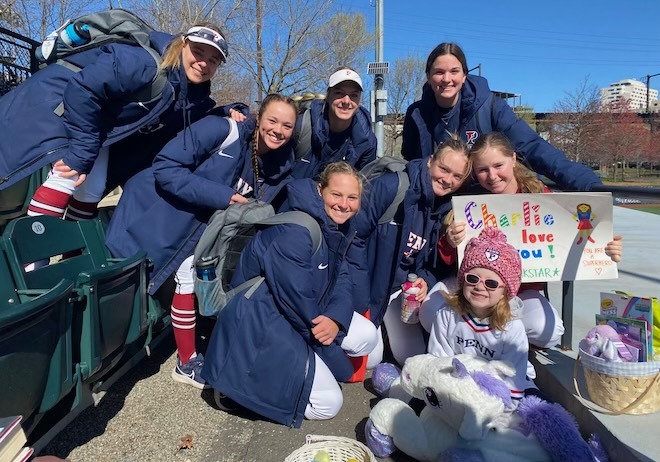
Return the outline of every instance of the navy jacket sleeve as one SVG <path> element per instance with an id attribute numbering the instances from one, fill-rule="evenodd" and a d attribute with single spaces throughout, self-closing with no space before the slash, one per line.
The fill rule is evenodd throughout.
<path id="1" fill-rule="evenodd" d="M 358 170 L 360 170 L 365 166 L 376 159 L 377 143 L 375 136 L 372 135 L 374 139 L 374 143 L 372 147 L 365 151 L 357 161 L 354 167 Z"/>
<path id="2" fill-rule="evenodd" d="M 116 45 L 103 47 L 103 51 L 95 62 L 86 66 L 71 78 L 64 91 L 63 97 L 64 107 L 63 120 L 69 141 L 69 152 L 62 157 L 66 165 L 80 173 L 89 173 L 105 137 L 101 128 L 108 117 L 114 117 L 105 110 L 112 103 L 138 91 L 151 83 L 157 71 L 157 65 L 144 49 L 137 47 Z"/>
<path id="3" fill-rule="evenodd" d="M 235 102 L 227 105 L 221 106 L 214 108 L 217 113 L 224 116 L 230 116 L 230 110 L 233 109 L 238 111 L 247 116 L 249 115 L 249 107 L 243 103 L 239 102 Z"/>
<path id="4" fill-rule="evenodd" d="M 408 161 L 415 159 L 422 158 L 420 134 L 417 125 L 414 121 L 412 115 L 416 107 L 414 104 L 408 107 L 404 120 L 402 135 L 402 146 L 401 153 L 403 158 Z"/>
<path id="5" fill-rule="evenodd" d="M 540 137 L 526 122 L 518 118 L 506 102 L 499 98 L 495 98 L 492 116 L 493 130 L 501 132 L 514 144 L 516 152 L 521 153 L 536 173 L 546 176 L 558 184 L 562 190 L 573 191 L 589 191 L 595 186 L 602 185 L 601 181 L 591 168 L 585 165 L 569 160 L 565 154 Z"/>
<path id="6" fill-rule="evenodd" d="M 154 160 L 153 165 L 154 175 L 158 183 L 164 190 L 178 198 L 192 205 L 204 207 L 214 210 L 227 208 L 230 200 L 235 191 L 225 183 L 208 179 L 194 174 L 195 169 L 211 156 L 216 148 L 229 136 L 231 130 L 236 130 L 236 125 L 231 123 L 225 118 L 217 116 L 208 116 L 191 125 L 188 129 L 181 132 L 163 148 Z M 232 168 L 228 161 L 228 168 Z M 189 131 L 193 132 L 191 137 Z"/>

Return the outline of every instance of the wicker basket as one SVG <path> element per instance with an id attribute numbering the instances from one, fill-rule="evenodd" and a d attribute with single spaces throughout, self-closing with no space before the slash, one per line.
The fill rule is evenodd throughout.
<path id="1" fill-rule="evenodd" d="M 588 393 L 591 400 L 596 404 L 610 411 L 605 413 L 614 415 L 623 414 L 632 414 L 636 415 L 653 413 L 660 410 L 660 362 L 655 361 L 639 363 L 617 362 L 610 362 L 598 357 L 592 356 L 585 351 L 586 345 L 581 342 L 579 355 L 575 365 L 574 385 L 579 396 L 582 397 L 578 386 L 577 377 L 578 365 L 582 364 Z"/>
<path id="2" fill-rule="evenodd" d="M 329 454 L 331 462 L 345 462 L 351 458 L 355 459 L 360 462 L 376 462 L 376 458 L 372 452 L 363 444 L 353 439 L 342 437 L 315 435 L 306 435 L 306 444 L 297 449 L 287 456 L 284 462 L 311 462 L 314 458 L 317 452 L 323 450 Z"/>

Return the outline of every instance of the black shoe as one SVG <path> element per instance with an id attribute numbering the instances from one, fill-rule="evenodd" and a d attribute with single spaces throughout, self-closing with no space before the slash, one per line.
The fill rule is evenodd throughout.
<path id="1" fill-rule="evenodd" d="M 214 401 L 218 408 L 226 412 L 231 412 L 235 411 L 241 407 L 234 401 L 218 391 L 219 390 L 214 390 Z"/>

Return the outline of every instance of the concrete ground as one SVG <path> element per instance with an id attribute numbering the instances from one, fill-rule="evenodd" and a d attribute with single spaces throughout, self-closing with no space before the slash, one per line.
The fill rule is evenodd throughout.
<path id="1" fill-rule="evenodd" d="M 370 382 L 343 385 L 345 400 L 340 414 L 334 420 L 323 422 L 305 421 L 301 429 L 292 429 L 264 421 L 255 415 L 226 413 L 214 407 L 212 395 L 172 381 L 169 375 L 174 366 L 173 341 L 168 339 L 159 350 L 132 370 L 110 389 L 97 407 L 88 408 L 40 453 L 68 457 L 71 462 L 104 461 L 241 461 L 256 462 L 283 461 L 287 455 L 305 443 L 306 434 L 345 436 L 364 441 L 363 432 L 364 423 L 377 398 L 370 388 Z M 624 262 L 619 265 L 619 279 L 607 281 L 581 281 L 576 283 L 573 346 L 577 349 L 577 343 L 594 324 L 594 315 L 599 309 L 599 292 L 620 289 L 639 295 L 660 295 L 660 250 L 655 233 L 660 229 L 660 216 L 615 206 L 615 232 L 624 235 Z M 657 443 L 657 430 L 660 426 L 660 414 L 636 416 L 607 416 L 589 411 L 575 394 L 572 385 L 574 352 L 564 353 L 558 350 L 551 350 L 539 356 L 541 387 L 575 414 L 585 432 L 596 431 L 602 436 L 610 452 L 612 461 L 647 461 L 660 460 L 660 447 Z M 550 299 L 560 308 L 560 284 L 550 284 Z M 184 435 L 192 435 L 193 448 L 176 450 Z M 381 461 L 411 461 L 406 456 L 398 455 Z"/>

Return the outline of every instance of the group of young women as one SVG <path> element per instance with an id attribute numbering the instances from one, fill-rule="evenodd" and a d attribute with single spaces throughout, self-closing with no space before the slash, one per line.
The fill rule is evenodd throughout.
<path id="1" fill-rule="evenodd" d="M 78 219 L 91 218 L 104 191 L 115 184 L 106 176 L 109 158 L 135 166 L 137 156 L 147 168 L 127 174 L 122 196 L 107 231 L 107 245 L 115 257 L 127 257 L 144 248 L 154 263 L 148 290 L 153 295 L 171 275 L 177 282 L 171 310 L 178 358 L 172 379 L 201 389 L 211 387 L 221 396 L 284 425 L 300 426 L 302 419 L 327 419 L 336 415 L 342 404 L 341 383 L 355 372 L 351 357 L 368 355 L 369 367 L 383 360 L 383 325 L 393 354 L 398 363 L 417 353 L 448 351 L 439 321 L 451 305 L 486 323 L 495 304 L 474 301 L 495 291 L 508 301 L 517 293 L 515 266 L 485 268 L 455 268 L 456 248 L 465 237 L 465 224 L 451 221 L 451 196 L 474 179 L 488 193 L 546 192 L 542 183 L 521 165 L 521 156 L 535 169 L 569 190 L 588 190 L 600 181 L 589 168 L 572 162 L 537 135 L 502 101 L 492 96 L 484 78 L 468 76 L 465 55 L 456 44 L 442 43 L 428 57 L 422 99 L 409 107 L 404 124 L 403 154 L 410 183 L 392 220 L 382 223 L 381 216 L 396 200 L 400 175 L 388 172 L 366 183 L 358 169 L 375 159 L 376 144 L 367 111 L 360 105 L 363 89 L 361 77 L 350 68 L 337 68 L 329 78 L 326 100 L 311 103 L 311 142 L 306 153 L 295 153 L 302 122 L 292 98 L 277 94 L 267 95 L 255 116 L 245 114 L 243 104 L 211 109 L 210 80 L 229 55 L 225 39 L 218 28 L 204 23 L 174 37 L 155 32 L 151 42 L 162 50 L 163 60 L 159 70 L 144 49 L 124 44 L 111 44 L 74 55 L 83 69 L 74 75 L 56 65 L 49 66 L 0 100 L 0 118 L 14 122 L 2 125 L 5 136 L 0 136 L 0 173 L 7 186 L 42 166 L 54 162 L 50 177 L 33 198 L 29 214 L 46 214 Z M 266 279 L 249 297 L 235 296 L 219 314 L 205 357 L 195 347 L 196 316 L 193 289 L 193 250 L 213 211 L 253 199 L 270 202 L 280 210 L 301 210 L 312 216 L 320 226 L 323 241 L 317 251 L 306 228 L 287 223 L 260 230 L 244 249 L 232 281 L 233 287 L 258 275 Z M 563 329 L 558 314 L 535 287 L 523 287 L 519 293 L 526 340 L 542 348 L 555 344 Z M 418 274 L 421 325 L 404 324 L 400 318 L 401 286 L 410 272 Z M 169 85 L 155 101 L 133 102 L 125 98 L 151 83 L 156 72 L 166 72 Z M 28 122 L 43 128 L 42 137 L 17 136 Z M 618 237 L 605 249 L 616 262 L 621 257 L 621 241 Z M 466 293 L 463 298 L 439 297 L 440 292 L 457 286 Z M 495 316 L 494 329 L 507 329 L 509 316 Z M 61 118 L 51 113 L 62 100 L 65 108 Z M 428 348 L 422 327 L 432 332 Z M 48 98 L 37 89 L 48 87 Z"/>

